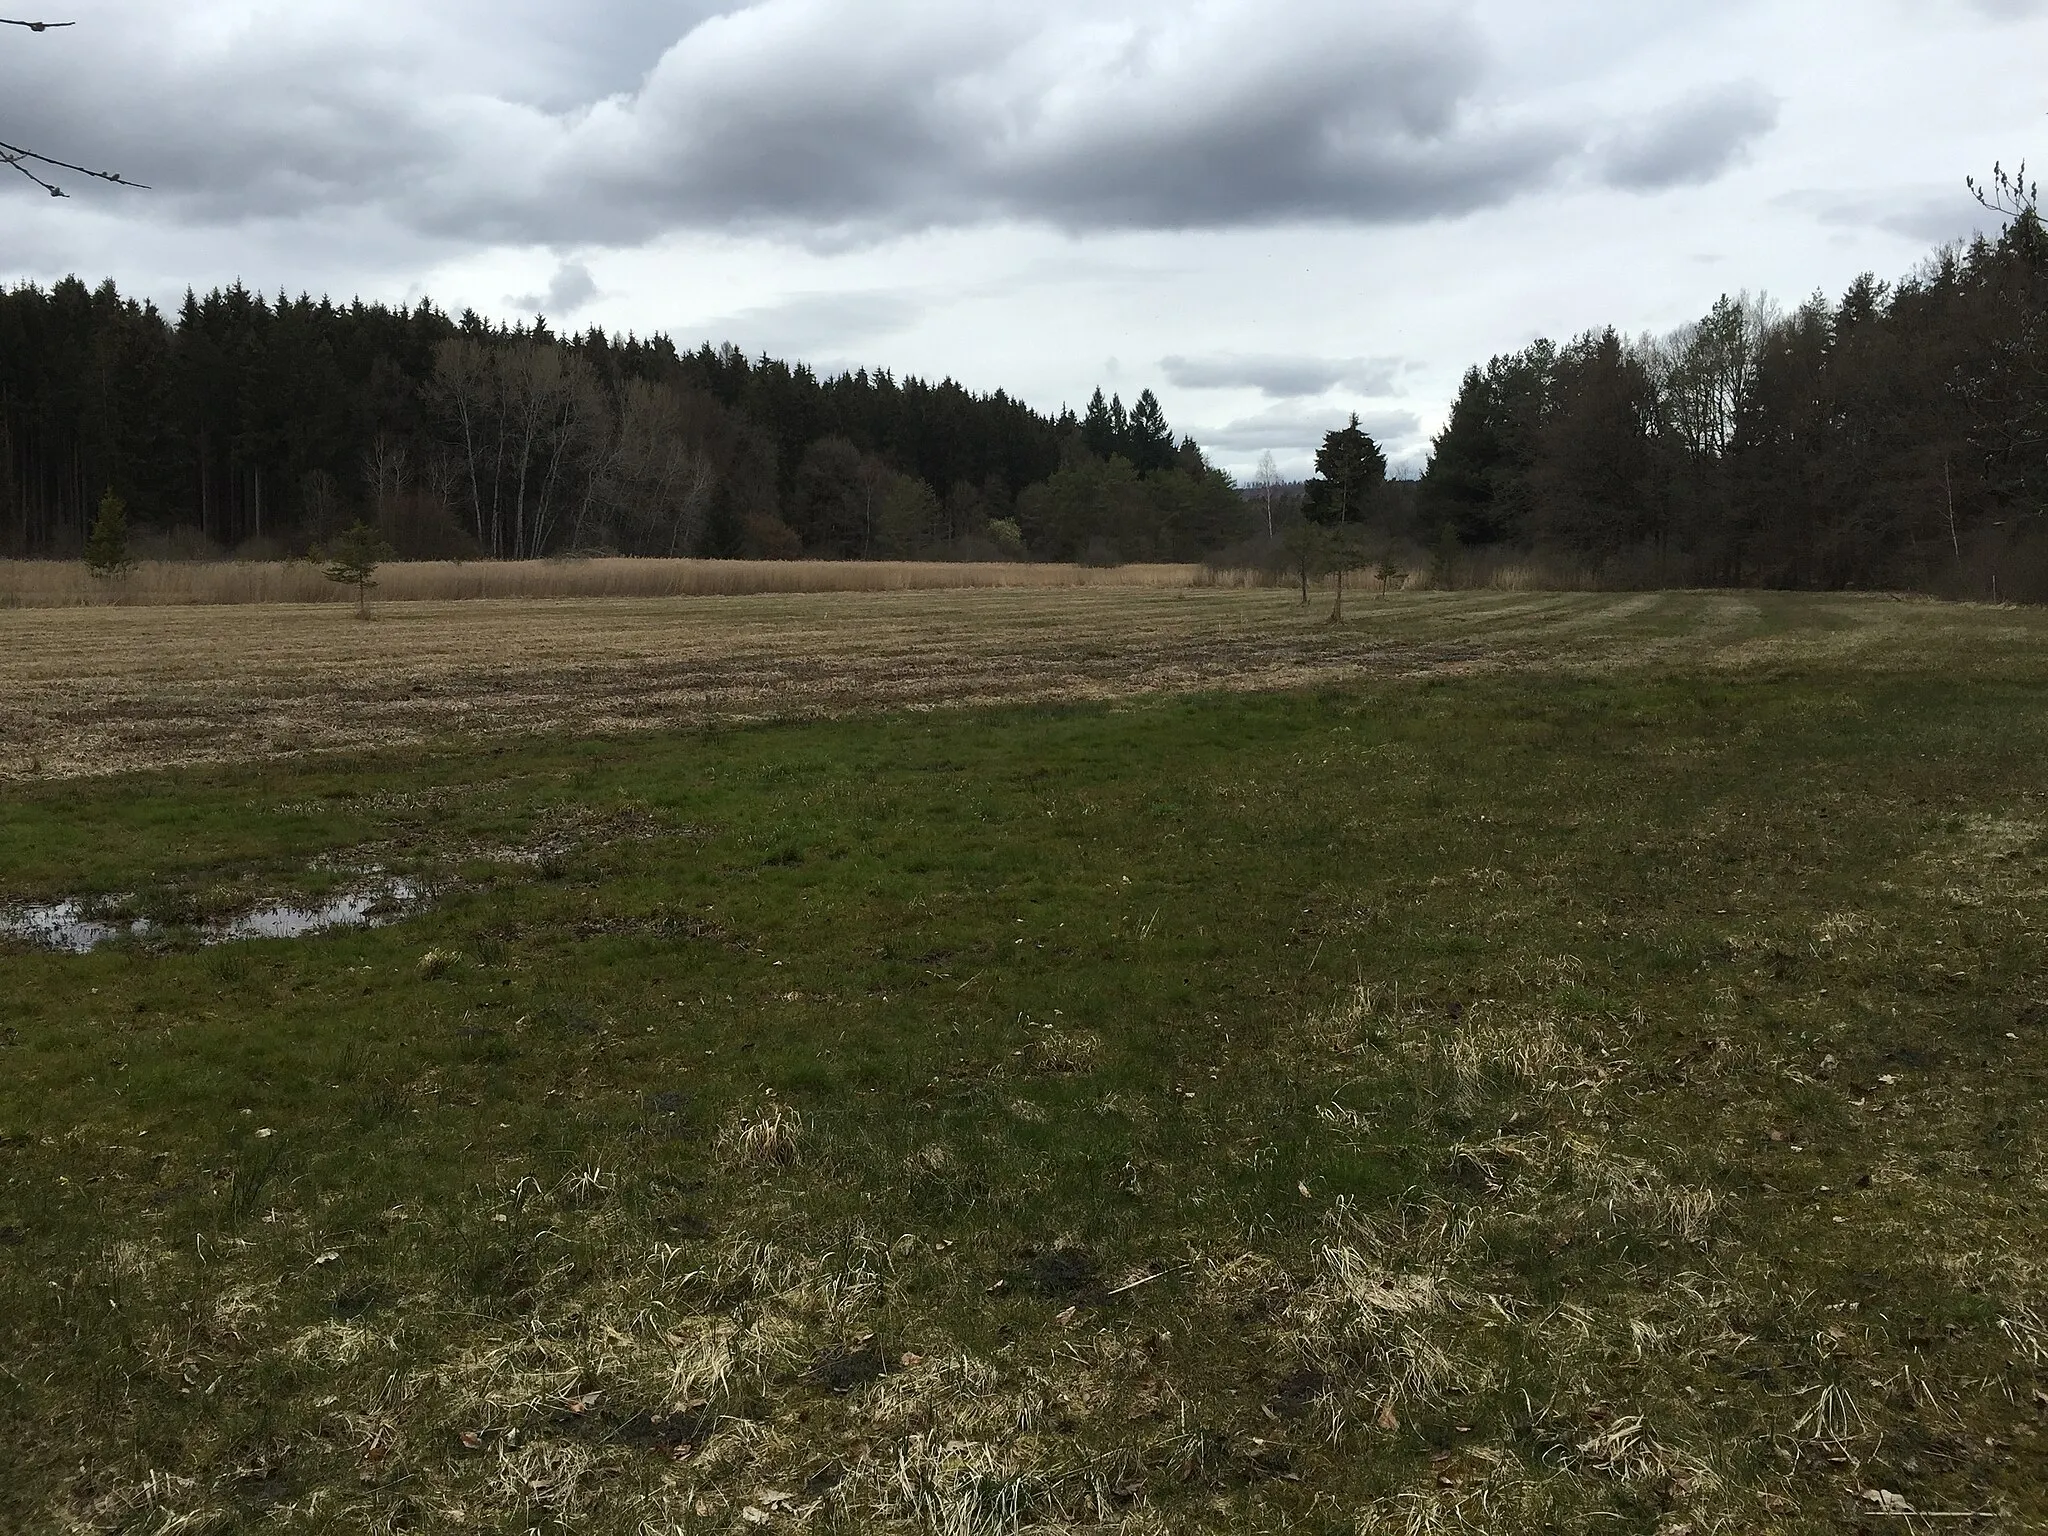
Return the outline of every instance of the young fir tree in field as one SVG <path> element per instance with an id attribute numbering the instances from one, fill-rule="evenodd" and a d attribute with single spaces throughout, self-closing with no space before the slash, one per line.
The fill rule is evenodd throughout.
<path id="1" fill-rule="evenodd" d="M 358 618 L 367 619 L 367 592 L 375 583 L 374 576 L 379 563 L 390 556 L 391 550 L 377 531 L 359 520 L 330 544 L 327 551 L 326 579 L 342 585 L 355 587 L 358 595 Z"/>
<path id="2" fill-rule="evenodd" d="M 1309 601 L 1309 585 L 1311 578 L 1320 574 L 1325 530 L 1315 523 L 1305 519 L 1290 526 L 1283 538 L 1283 545 L 1290 565 L 1298 578 L 1301 604 L 1305 607 Z"/>
<path id="3" fill-rule="evenodd" d="M 94 577 L 109 578 L 125 574 L 135 564 L 129 552 L 125 501 L 110 487 L 103 495 L 85 549 L 85 560 Z"/>
<path id="4" fill-rule="evenodd" d="M 1303 504 L 1304 517 L 1322 529 L 1324 564 L 1338 578 L 1332 621 L 1341 621 L 1344 572 L 1364 564 L 1363 520 L 1386 477 L 1386 458 L 1354 413 L 1346 427 L 1328 433 L 1315 459 L 1317 475 L 1306 486 Z"/>

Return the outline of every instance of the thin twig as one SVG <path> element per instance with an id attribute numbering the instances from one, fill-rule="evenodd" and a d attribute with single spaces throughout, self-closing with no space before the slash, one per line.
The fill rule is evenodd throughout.
<path id="1" fill-rule="evenodd" d="M 1978 1520 L 2000 1518 L 1997 1511 L 1905 1511 L 1889 1510 L 1869 1511 L 1859 1511 L 1859 1515 L 1870 1518 L 1897 1518 L 1910 1521 L 1916 1519 L 1939 1520 Z"/>
<path id="2" fill-rule="evenodd" d="M 118 173 L 93 169 L 54 158 L 21 146 L 0 142 L 0 162 L 11 166 L 54 198 L 69 196 L 61 188 L 31 170 L 26 161 L 87 176 L 112 184 L 147 190 L 146 186 L 131 181 Z M 0 25 L 8 25 L 39 33 L 76 26 L 75 22 L 0 18 Z"/>
<path id="3" fill-rule="evenodd" d="M 1184 1271 L 1192 1267 L 1193 1261 L 1187 1261 L 1147 1275 L 1105 1293 L 1106 1299 L 1122 1295 L 1167 1276 Z"/>
<path id="4" fill-rule="evenodd" d="M 67 196 L 62 190 L 31 171 L 24 162 L 29 161 L 80 174 L 113 184 L 141 190 L 150 190 L 147 185 L 134 182 L 115 172 L 98 170 L 58 159 L 0 140 L 0 161 L 12 166 L 55 197 Z"/>

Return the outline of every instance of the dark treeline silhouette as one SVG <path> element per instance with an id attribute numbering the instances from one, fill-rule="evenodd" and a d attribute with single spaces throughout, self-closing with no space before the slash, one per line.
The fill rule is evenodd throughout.
<path id="1" fill-rule="evenodd" d="M 1616 585 L 1714 584 L 1809 588 L 1915 588 L 1971 595 L 2048 600 L 2048 240 L 2030 193 L 2001 174 L 2003 233 L 1941 250 L 1896 285 L 1861 277 L 1837 303 L 1818 296 L 1788 313 L 1750 296 L 1722 298 L 1705 318 L 1668 336 L 1630 341 L 1608 328 L 1560 346 L 1544 341 L 1468 372 L 1414 499 L 1410 536 L 1440 550 L 1518 551 Z"/>
<path id="2" fill-rule="evenodd" d="M 138 534 L 168 549 L 292 552 L 364 518 L 403 556 L 531 557 L 582 549 L 665 555 L 1193 558 L 1246 532 L 1243 504 L 1190 440 L 1176 443 L 1150 390 L 1128 414 L 1119 400 L 1048 416 L 1007 395 L 865 370 L 835 377 L 724 347 L 681 352 L 666 337 L 557 336 L 543 320 L 513 328 L 433 308 L 266 297 L 240 286 L 187 297 L 175 318 L 115 290 L 73 280 L 0 292 L 0 553 L 76 555 L 107 489 L 125 499 Z"/>
<path id="3" fill-rule="evenodd" d="M 1142 560 L 1192 560 L 1242 541 L 1255 525 L 1251 509 L 1228 476 L 1210 467 L 1192 437 L 1176 442 L 1153 392 L 1145 390 L 1128 414 L 1118 397 L 1106 401 L 1098 388 L 1076 430 L 1064 433 L 1060 470 L 1019 498 L 1018 523 L 1032 547 L 1060 559 L 1096 561 L 1121 557 Z"/>

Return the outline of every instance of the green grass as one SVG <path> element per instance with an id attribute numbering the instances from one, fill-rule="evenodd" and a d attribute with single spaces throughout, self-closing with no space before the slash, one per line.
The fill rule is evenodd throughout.
<path id="1" fill-rule="evenodd" d="M 1351 690 L 915 716 L 432 751 L 15 788 L 0 811 L 0 898 L 90 894 L 177 918 L 331 885 L 372 864 L 429 880 L 436 902 L 393 927 L 296 941 L 0 955 L 0 1518 L 6 1530 L 731 1530 L 749 1506 L 778 1528 L 895 1529 L 1812 1531 L 1899 1527 L 1875 1499 L 2048 1523 L 2044 1178 L 2044 678 L 2017 667 L 1892 670 L 1866 662 L 1692 675 L 1681 668 L 1363 684 Z"/>

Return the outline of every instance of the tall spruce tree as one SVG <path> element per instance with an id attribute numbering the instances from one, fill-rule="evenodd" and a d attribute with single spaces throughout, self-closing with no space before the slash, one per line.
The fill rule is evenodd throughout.
<path id="1" fill-rule="evenodd" d="M 1160 404 L 1152 390 L 1147 388 L 1141 394 L 1128 419 L 1126 455 L 1141 473 L 1150 473 L 1175 467 L 1177 462 L 1175 441 Z"/>
<path id="2" fill-rule="evenodd" d="M 1120 434 L 1102 390 L 1098 386 L 1093 393 L 1081 422 L 1081 436 L 1086 449 L 1097 458 L 1105 461 L 1121 451 Z"/>
<path id="3" fill-rule="evenodd" d="M 1418 490 L 1418 506 L 1427 529 L 1450 526 L 1460 537 L 1491 524 L 1497 474 L 1507 455 L 1494 421 L 1491 387 L 1487 374 L 1475 366 L 1466 372 L 1446 423 L 1433 439 L 1431 455 Z"/>

